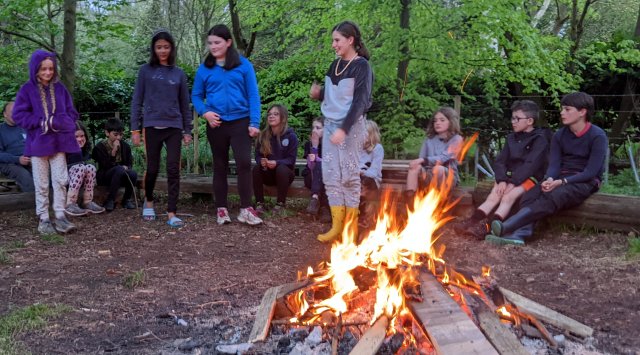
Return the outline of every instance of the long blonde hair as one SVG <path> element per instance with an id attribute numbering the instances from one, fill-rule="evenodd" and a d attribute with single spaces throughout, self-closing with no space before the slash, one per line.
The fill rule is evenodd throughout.
<path id="1" fill-rule="evenodd" d="M 456 135 L 457 134 L 461 134 L 460 123 L 460 117 L 457 111 L 450 107 L 440 107 L 432 116 L 432 117 L 428 124 L 427 131 L 427 135 L 430 139 L 437 135 L 434 125 L 435 117 L 438 113 L 442 114 L 447 118 L 450 123 L 449 128 L 447 134 L 447 140 Z"/>
<path id="2" fill-rule="evenodd" d="M 274 104 L 269 107 L 266 114 L 274 108 L 277 109 L 280 115 L 280 122 L 277 128 L 277 134 L 274 133 L 271 127 L 268 123 L 265 127 L 260 133 L 258 137 L 258 142 L 260 145 L 260 151 L 264 157 L 269 156 L 273 151 L 270 140 L 274 135 L 279 138 L 288 128 L 288 112 L 287 108 L 283 105 L 279 104 Z"/>
<path id="3" fill-rule="evenodd" d="M 372 120 L 367 120 L 365 124 L 367 133 L 367 136 L 364 143 L 364 150 L 369 153 L 372 152 L 376 145 L 380 143 L 381 139 L 378 125 Z"/>

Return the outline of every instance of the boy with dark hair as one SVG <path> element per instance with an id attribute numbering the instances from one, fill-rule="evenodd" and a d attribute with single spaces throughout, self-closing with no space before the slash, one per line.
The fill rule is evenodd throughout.
<path id="1" fill-rule="evenodd" d="M 0 125 L 0 173 L 16 181 L 16 182 L 22 192 L 33 192 L 35 191 L 32 173 L 31 172 L 31 158 L 24 155 L 25 141 L 26 134 L 23 128 L 16 125 L 12 116 L 14 101 L 9 101 L 3 106 L 2 111 L 4 118 L 4 123 Z"/>
<path id="2" fill-rule="evenodd" d="M 504 221 L 494 220 L 491 225 L 491 233 L 484 239 L 490 243 L 523 245 L 525 238 L 532 236 L 534 222 L 562 210 L 579 205 L 592 194 L 598 191 L 602 177 L 608 141 L 604 131 L 590 122 L 594 109 L 594 102 L 591 96 L 583 92 L 574 92 L 563 97 L 561 101 L 561 118 L 564 126 L 557 131 L 552 138 L 549 165 L 543 182 L 525 194 L 519 212 Z"/>
<path id="3" fill-rule="evenodd" d="M 122 200 L 122 207 L 129 209 L 134 209 L 135 205 L 130 200 L 137 182 L 137 173 L 132 170 L 132 165 L 133 159 L 130 146 L 126 142 L 122 140 L 124 127 L 121 121 L 116 118 L 111 118 L 106 121 L 104 129 L 107 139 L 100 141 L 93 149 L 92 156 L 98 165 L 98 170 L 96 174 L 98 185 L 106 186 L 110 187 L 107 199 L 104 205 L 105 209 L 109 212 L 115 208 L 115 199 L 119 188 L 123 186 L 125 190 Z"/>
<path id="4" fill-rule="evenodd" d="M 543 177 L 547 164 L 549 140 L 548 128 L 535 128 L 534 124 L 539 117 L 539 108 L 535 102 L 528 100 L 518 100 L 511 105 L 511 123 L 513 132 L 508 135 L 504 148 L 497 157 L 494 164 L 495 182 L 491 192 L 470 218 L 463 222 L 454 224 L 454 230 L 459 233 L 469 235 L 479 239 L 484 239 L 487 234 L 490 214 L 496 208 L 492 218 L 501 221 L 508 217 L 512 207 L 520 197 L 535 186 Z"/>

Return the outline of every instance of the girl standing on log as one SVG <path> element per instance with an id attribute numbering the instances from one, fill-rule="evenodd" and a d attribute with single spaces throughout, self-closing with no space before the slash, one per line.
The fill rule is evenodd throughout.
<path id="1" fill-rule="evenodd" d="M 14 121 L 27 132 L 24 155 L 31 158 L 36 200 L 36 211 L 40 220 L 37 230 L 43 235 L 72 232 L 76 229 L 75 225 L 68 221 L 65 215 L 66 187 L 68 180 L 67 163 L 65 153 L 80 153 L 80 148 L 75 138 L 76 122 L 79 116 L 73 105 L 72 99 L 66 87 L 59 81 L 56 63 L 56 54 L 42 50 L 36 50 L 32 55 L 29 63 L 30 79 L 20 89 L 16 98 L 13 114 Z M 52 224 L 49 216 L 49 188 L 50 182 L 53 188 L 53 207 L 56 220 Z"/>
<path id="2" fill-rule="evenodd" d="M 237 218 L 239 222 L 254 225 L 263 223 L 251 203 L 252 174 L 251 169 L 251 140 L 258 135 L 261 116 L 260 111 L 260 98 L 254 69 L 251 63 L 234 48 L 230 30 L 226 25 L 215 25 L 209 30 L 207 40 L 209 52 L 197 71 L 192 91 L 192 101 L 196 110 L 207 122 L 207 137 L 210 144 L 214 163 L 213 185 L 217 212 L 217 224 L 224 224 L 232 222 L 227 207 L 228 182 L 227 177 L 229 162 L 229 148 L 232 147 L 238 176 L 238 190 L 240 197 L 240 212 Z"/>
<path id="3" fill-rule="evenodd" d="M 166 146 L 166 162 L 168 190 L 167 225 L 177 228 L 185 225 L 176 215 L 180 184 L 181 141 L 186 145 L 192 141 L 191 131 L 193 127 L 189 104 L 189 94 L 186 75 L 176 64 L 176 47 L 172 36 L 167 30 L 157 30 L 151 38 L 151 56 L 149 62 L 140 68 L 134 91 L 131 108 L 131 121 L 132 143 L 137 146 L 141 143 L 141 127 L 145 147 L 147 164 L 144 178 L 145 200 L 142 216 L 146 220 L 154 220 L 156 217 L 153 194 L 157 177 L 159 172 L 162 146 Z"/>
<path id="4" fill-rule="evenodd" d="M 324 81 L 324 87 L 314 83 L 310 90 L 311 98 L 322 101 L 321 109 L 325 119 L 323 139 L 323 157 L 322 172 L 332 216 L 332 227 L 328 232 L 318 235 L 318 241 L 329 242 L 340 236 L 346 223 L 354 224 L 357 218 L 360 195 L 359 155 L 366 135 L 365 124 L 365 115 L 372 102 L 371 95 L 372 91 L 373 75 L 369 62 L 369 53 L 362 41 L 361 33 L 357 25 L 350 21 L 344 21 L 335 26 L 332 31 L 332 47 L 338 57 L 330 66 Z"/>

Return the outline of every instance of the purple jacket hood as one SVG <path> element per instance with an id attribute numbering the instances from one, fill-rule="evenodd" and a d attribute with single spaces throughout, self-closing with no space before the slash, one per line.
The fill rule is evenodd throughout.
<path id="1" fill-rule="evenodd" d="M 30 77 L 29 81 L 37 86 L 38 80 L 37 75 L 41 64 L 45 59 L 49 59 L 53 61 L 54 67 L 54 75 L 51 82 L 53 83 L 58 80 L 58 71 L 57 66 L 56 53 L 38 49 L 32 53 L 29 64 L 29 71 Z"/>

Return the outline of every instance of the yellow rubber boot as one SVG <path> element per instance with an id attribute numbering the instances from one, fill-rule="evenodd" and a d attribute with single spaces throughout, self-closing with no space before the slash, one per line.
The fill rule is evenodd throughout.
<path id="1" fill-rule="evenodd" d="M 346 210 L 345 206 L 330 206 L 331 213 L 332 219 L 332 228 L 328 232 L 318 235 L 317 239 L 322 242 L 330 242 L 337 238 L 341 236 L 344 225 Z"/>

